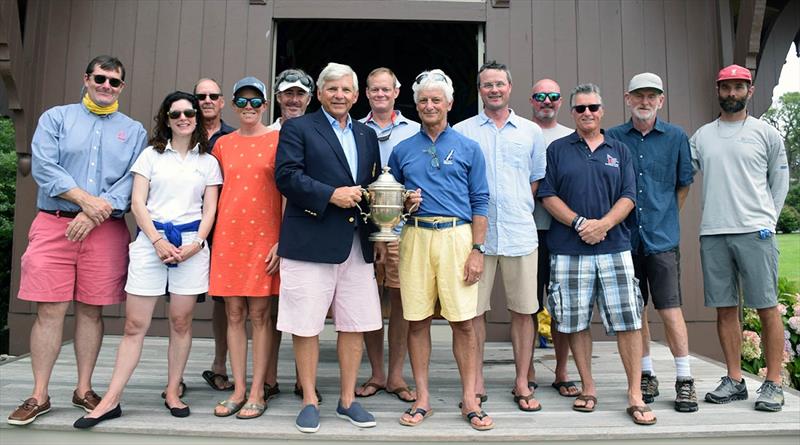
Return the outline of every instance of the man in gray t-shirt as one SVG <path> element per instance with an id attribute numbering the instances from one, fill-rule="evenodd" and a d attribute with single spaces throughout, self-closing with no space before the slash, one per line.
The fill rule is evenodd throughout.
<path id="1" fill-rule="evenodd" d="M 789 177 L 786 153 L 779 133 L 768 124 L 748 115 L 746 106 L 753 93 L 752 77 L 748 68 L 732 65 L 721 70 L 716 78 L 721 113 L 718 119 L 700 128 L 690 139 L 694 168 L 703 172 L 703 210 L 700 231 L 701 257 L 704 281 L 705 305 L 717 308 L 717 327 L 727 366 L 727 374 L 716 389 L 705 396 L 707 403 L 722 403 L 747 399 L 748 395 L 741 371 L 742 331 L 739 320 L 740 285 L 745 307 L 756 308 L 762 325 L 762 336 L 767 368 L 766 380 L 761 386 L 755 408 L 764 411 L 780 411 L 784 402 L 781 384 L 782 353 L 784 343 L 782 319 L 777 309 L 777 281 L 778 253 L 774 235 L 776 224 L 788 190 Z"/>

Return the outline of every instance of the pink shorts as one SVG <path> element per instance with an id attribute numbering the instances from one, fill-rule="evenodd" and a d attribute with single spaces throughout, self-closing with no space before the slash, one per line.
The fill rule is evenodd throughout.
<path id="1" fill-rule="evenodd" d="M 39 212 L 32 223 L 28 236 L 29 244 L 21 259 L 21 280 L 18 298 L 25 301 L 44 302 L 64 302 L 76 300 L 87 304 L 101 306 L 119 303 L 125 301 L 124 285 L 126 280 L 128 260 L 128 244 L 130 240 L 130 233 L 123 219 L 111 218 L 92 230 L 83 242 L 70 242 L 65 235 L 67 227 L 72 219 Z"/>
<path id="2" fill-rule="evenodd" d="M 349 257 L 342 264 L 313 263 L 282 258 L 280 265 L 281 282 L 277 324 L 278 330 L 302 337 L 316 337 L 323 329 L 328 309 L 332 307 L 333 319 L 336 331 L 349 332 L 367 332 L 379 329 L 383 323 L 379 296 L 373 266 L 364 261 L 358 236 L 355 236 Z"/>

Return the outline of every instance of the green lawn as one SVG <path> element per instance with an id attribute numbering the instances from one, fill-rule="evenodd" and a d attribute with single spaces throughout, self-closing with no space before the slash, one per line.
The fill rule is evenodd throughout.
<path id="1" fill-rule="evenodd" d="M 779 261 L 779 276 L 785 277 L 800 284 L 800 234 L 781 234 L 777 235 L 777 240 L 780 252 Z"/>

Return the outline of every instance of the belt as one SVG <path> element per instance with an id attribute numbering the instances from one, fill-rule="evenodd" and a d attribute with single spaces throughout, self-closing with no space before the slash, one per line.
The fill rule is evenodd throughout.
<path id="1" fill-rule="evenodd" d="M 45 213 L 56 216 L 62 218 L 67 218 L 71 219 L 76 217 L 79 212 L 73 211 L 51 210 L 39 209 L 39 211 Z"/>
<path id="2" fill-rule="evenodd" d="M 406 224 L 420 228 L 436 230 L 441 230 L 453 228 L 467 223 L 468 225 L 469 221 L 454 217 L 448 217 L 444 220 L 425 221 L 413 217 L 408 219 Z"/>

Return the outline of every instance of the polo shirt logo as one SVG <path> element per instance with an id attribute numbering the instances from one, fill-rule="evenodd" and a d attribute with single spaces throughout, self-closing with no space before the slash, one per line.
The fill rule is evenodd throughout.
<path id="1" fill-rule="evenodd" d="M 453 165 L 454 149 L 451 149 L 445 158 L 444 157 L 443 163 L 446 165 Z"/>
<path id="2" fill-rule="evenodd" d="M 127 140 L 127 136 L 124 130 L 122 130 L 117 133 L 117 139 L 122 142 L 124 142 Z"/>
<path id="3" fill-rule="evenodd" d="M 610 155 L 607 155 L 607 161 L 605 165 L 612 167 L 619 168 L 619 163 L 618 159 L 615 158 Z"/>

